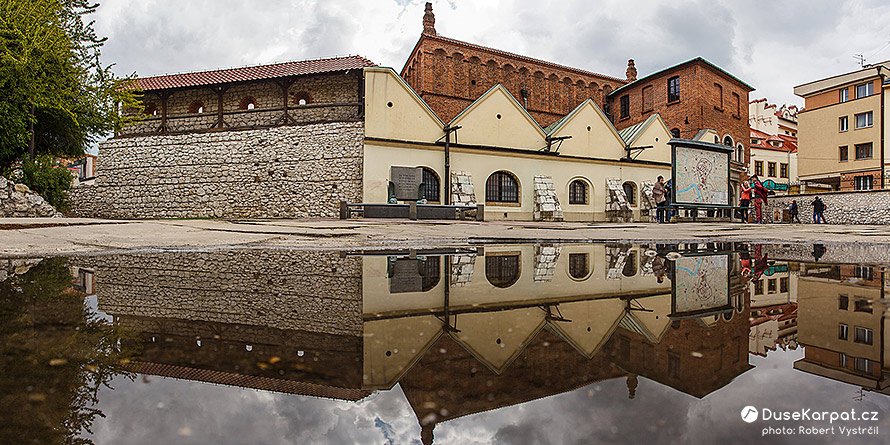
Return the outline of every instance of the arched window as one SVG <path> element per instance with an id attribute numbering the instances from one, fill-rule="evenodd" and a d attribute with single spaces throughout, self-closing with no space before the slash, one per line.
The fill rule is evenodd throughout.
<path id="1" fill-rule="evenodd" d="M 200 114 L 204 113 L 204 104 L 201 100 L 197 100 L 192 102 L 188 109 L 188 112 L 192 114 Z"/>
<path id="2" fill-rule="evenodd" d="M 426 167 L 422 167 L 422 178 L 424 198 L 428 201 L 440 202 L 440 181 L 437 174 L 431 169 Z"/>
<path id="3" fill-rule="evenodd" d="M 418 261 L 418 271 L 422 278 L 422 291 L 426 292 L 434 288 L 440 281 L 440 256 L 431 256 Z"/>
<path id="4" fill-rule="evenodd" d="M 622 186 L 624 191 L 629 205 L 632 206 L 636 206 L 637 202 L 636 197 L 636 186 L 633 182 L 627 181 Z"/>
<path id="5" fill-rule="evenodd" d="M 589 203 L 588 184 L 580 179 L 575 179 L 569 185 L 569 204 L 574 204 L 585 205 Z"/>
<path id="6" fill-rule="evenodd" d="M 744 147 L 740 142 L 737 146 L 736 153 L 736 160 L 739 162 L 744 163 Z"/>
<path id="7" fill-rule="evenodd" d="M 673 128 L 672 130 L 671 128 L 671 133 L 672 137 L 676 138 L 680 138 L 680 129 L 678 128 Z"/>
<path id="8" fill-rule="evenodd" d="M 250 96 L 246 96 L 241 99 L 239 106 L 239 110 L 252 110 L 256 108 L 256 99 Z"/>
<path id="9" fill-rule="evenodd" d="M 486 254 L 485 257 L 485 272 L 487 280 L 495 287 L 506 288 L 511 286 L 519 280 L 521 263 L 519 254 L 495 255 Z"/>
<path id="10" fill-rule="evenodd" d="M 637 271 L 637 251 L 630 251 L 627 255 L 622 273 L 624 276 L 629 277 L 635 276 Z"/>
<path id="11" fill-rule="evenodd" d="M 724 145 L 731 147 L 735 144 L 734 143 L 730 135 L 725 135 L 723 141 Z"/>
<path id="12" fill-rule="evenodd" d="M 589 254 L 585 253 L 569 253 L 569 274 L 571 278 L 578 280 L 582 280 L 586 278 L 590 275 L 590 269 Z"/>
<path id="13" fill-rule="evenodd" d="M 312 103 L 312 97 L 308 92 L 304 91 L 300 91 L 296 93 L 295 92 L 293 102 L 297 105 L 306 105 Z"/>
<path id="14" fill-rule="evenodd" d="M 519 185 L 517 179 L 509 173 L 503 171 L 499 171 L 492 174 L 486 181 L 486 202 L 519 203 Z"/>
<path id="15" fill-rule="evenodd" d="M 147 102 L 143 110 L 143 114 L 149 116 L 156 116 L 160 113 L 156 104 L 152 102 Z"/>

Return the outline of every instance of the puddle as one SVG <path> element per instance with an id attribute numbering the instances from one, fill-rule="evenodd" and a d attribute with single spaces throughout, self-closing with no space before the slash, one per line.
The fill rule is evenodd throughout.
<path id="1" fill-rule="evenodd" d="M 342 252 L 251 249 L 178 252 L 145 252 L 103 256 L 0 261 L 4 402 L 2 436 L 9 441 L 123 443 L 470 443 L 677 442 L 762 441 L 765 428 L 835 427 L 835 433 L 806 435 L 807 442 L 837 443 L 840 427 L 877 427 L 877 420 L 742 420 L 745 406 L 778 411 L 890 412 L 890 368 L 886 329 L 887 253 L 856 245 L 752 245 L 740 243 L 662 244 L 499 244 L 425 250 Z M 885 443 L 890 430 L 883 430 L 857 435 L 857 441 Z"/>

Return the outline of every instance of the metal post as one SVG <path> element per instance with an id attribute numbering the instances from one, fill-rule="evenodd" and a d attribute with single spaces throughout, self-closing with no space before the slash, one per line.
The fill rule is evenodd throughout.
<path id="1" fill-rule="evenodd" d="M 444 157 L 445 155 L 444 164 L 445 187 L 444 194 L 444 201 L 445 205 L 451 205 L 451 192 L 452 194 L 450 171 L 450 129 L 446 124 L 445 131 L 445 138 Z"/>

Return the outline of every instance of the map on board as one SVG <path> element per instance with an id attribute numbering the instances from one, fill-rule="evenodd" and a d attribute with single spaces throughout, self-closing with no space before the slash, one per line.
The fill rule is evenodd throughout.
<path id="1" fill-rule="evenodd" d="M 676 146 L 674 153 L 675 176 L 673 182 L 677 203 L 729 205 L 728 193 L 729 153 L 712 151 L 687 147 Z"/>
<path id="2" fill-rule="evenodd" d="M 675 262 L 675 312 L 684 313 L 700 311 L 726 306 L 729 302 L 728 267 L 728 255 L 714 255 L 712 256 L 690 257 L 679 257 Z"/>

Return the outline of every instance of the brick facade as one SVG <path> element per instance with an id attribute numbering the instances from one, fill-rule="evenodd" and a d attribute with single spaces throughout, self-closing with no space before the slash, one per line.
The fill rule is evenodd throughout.
<path id="1" fill-rule="evenodd" d="M 587 98 L 591 98 L 602 108 L 605 96 L 615 89 L 627 83 L 626 80 L 569 67 L 443 37 L 436 34 L 431 8 L 428 4 L 423 33 L 405 64 L 400 74 L 443 121 L 448 122 L 494 85 L 501 82 L 513 96 L 526 107 L 534 119 L 542 126 L 546 126 L 562 118 Z"/>
<path id="2" fill-rule="evenodd" d="M 697 58 L 638 80 L 609 95 L 608 101 L 614 125 L 619 130 L 642 122 L 654 113 L 658 113 L 671 130 L 678 129 L 680 138 L 692 139 L 702 129 L 713 129 L 720 135 L 721 141 L 704 141 L 721 143 L 727 134 L 731 137 L 735 148 L 740 142 L 744 148 L 744 164 L 750 163 L 748 111 L 748 93 L 753 89 L 704 60 Z M 679 100 L 668 103 L 668 81 L 675 76 L 679 78 Z M 621 102 L 624 96 L 628 96 L 629 108 L 628 117 L 622 117 Z M 646 106 L 642 103 L 646 94 Z"/>
<path id="3" fill-rule="evenodd" d="M 843 173 L 840 174 L 840 184 L 839 191 L 849 191 L 856 190 L 855 183 L 855 177 L 872 176 L 872 181 L 870 189 L 879 189 L 880 187 L 881 173 L 879 169 L 875 170 L 855 172 Z M 853 155 L 855 157 L 855 151 Z"/>

